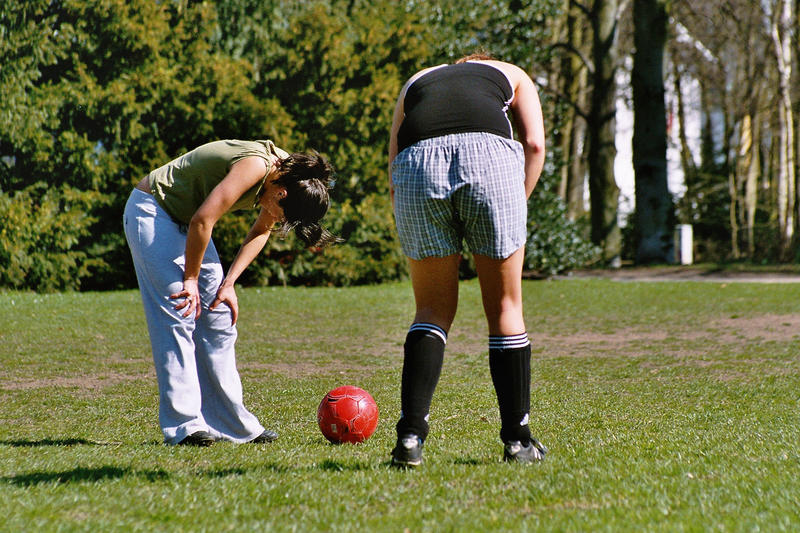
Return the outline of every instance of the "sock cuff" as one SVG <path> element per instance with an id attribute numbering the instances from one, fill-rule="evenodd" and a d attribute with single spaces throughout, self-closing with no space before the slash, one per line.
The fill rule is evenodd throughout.
<path id="1" fill-rule="evenodd" d="M 519 334 L 506 336 L 497 336 L 489 335 L 489 350 L 503 350 L 525 348 L 531 344 L 527 332 Z"/>
<path id="2" fill-rule="evenodd" d="M 423 323 L 421 322 L 412 324 L 409 329 L 409 334 L 416 332 L 424 334 L 429 334 L 439 338 L 442 342 L 446 344 L 447 340 L 447 333 L 440 327 L 434 324 L 430 323 Z"/>

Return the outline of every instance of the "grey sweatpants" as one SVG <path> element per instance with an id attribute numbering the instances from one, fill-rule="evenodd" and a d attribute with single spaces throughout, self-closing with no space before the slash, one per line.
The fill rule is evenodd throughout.
<path id="1" fill-rule="evenodd" d="M 174 307 L 178 301 L 169 299 L 169 295 L 182 291 L 186 235 L 149 193 L 134 189 L 127 202 L 124 214 L 125 235 L 132 254 L 150 337 L 159 390 L 159 419 L 165 442 L 175 444 L 196 431 L 207 431 L 217 438 L 237 442 L 247 442 L 265 431 L 255 416 L 244 407 L 241 381 L 236 366 L 234 345 L 237 335 L 230 310 L 225 304 L 209 311 L 223 277 L 222 267 L 214 244 L 210 242 L 203 259 L 199 282 L 203 311 L 196 320 L 194 314 L 184 318 Z"/>

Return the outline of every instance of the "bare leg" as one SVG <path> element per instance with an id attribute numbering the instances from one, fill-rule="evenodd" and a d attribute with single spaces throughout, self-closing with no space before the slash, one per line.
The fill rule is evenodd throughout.
<path id="1" fill-rule="evenodd" d="M 448 332 L 456 313 L 458 298 L 458 267 L 460 259 L 459 253 L 444 257 L 431 257 L 420 260 L 409 259 L 409 265 L 416 305 L 415 323 L 420 322 L 433 323 Z"/>
<path id="2" fill-rule="evenodd" d="M 445 257 L 433 257 L 420 260 L 409 260 L 416 303 L 416 315 L 405 339 L 401 392 L 401 417 L 397 424 L 398 440 L 413 434 L 415 445 L 417 437 L 424 442 L 428 433 L 428 415 L 433 395 L 441 372 L 447 335 L 456 311 L 458 295 L 458 270 L 459 254 Z M 405 458 L 401 462 L 409 464 L 416 459 Z"/>
<path id="3" fill-rule="evenodd" d="M 500 411 L 501 423 L 500 437 L 506 445 L 504 459 L 519 461 L 537 460 L 543 458 L 543 450 L 532 444 L 529 427 L 530 397 L 530 361 L 531 349 L 524 322 L 521 277 L 525 248 L 521 248 L 507 258 L 498 260 L 478 255 L 475 258 L 489 331 L 489 365 Z"/>
<path id="4" fill-rule="evenodd" d="M 523 309 L 521 279 L 525 248 L 521 248 L 505 259 L 495 259 L 476 254 L 475 259 L 482 295 L 483 304 L 488 324 L 490 335 L 501 336 L 520 334 L 526 331 L 523 315 Z"/>

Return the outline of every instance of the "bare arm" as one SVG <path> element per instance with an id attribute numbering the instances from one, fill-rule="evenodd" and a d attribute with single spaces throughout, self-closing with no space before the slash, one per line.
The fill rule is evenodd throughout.
<path id="1" fill-rule="evenodd" d="M 183 316 L 188 316 L 194 309 L 196 318 L 201 312 L 201 305 L 197 283 L 204 254 L 210 240 L 213 228 L 218 219 L 249 189 L 259 182 L 267 172 L 266 162 L 258 157 L 248 157 L 234 164 L 227 175 L 212 191 L 195 213 L 190 222 L 187 234 L 185 254 L 184 281 L 183 291 L 170 295 L 170 299 L 185 298 L 183 302 L 177 305 L 176 309 L 187 308 Z"/>
<path id="2" fill-rule="evenodd" d="M 270 236 L 273 227 L 277 221 L 266 209 L 262 208 L 257 219 L 249 231 L 229 268 L 226 276 L 218 290 L 216 298 L 208 309 L 213 310 L 218 304 L 224 303 L 230 307 L 233 315 L 233 325 L 238 320 L 238 299 L 234 287 L 235 282 L 241 274 L 258 255 L 262 251 Z"/>
<path id="3" fill-rule="evenodd" d="M 508 63 L 498 62 L 491 62 L 508 74 L 515 90 L 515 96 L 511 108 L 519 140 L 522 144 L 525 158 L 525 193 L 529 197 L 537 184 L 543 168 L 545 159 L 545 135 L 541 105 L 538 92 L 532 80 L 522 69 Z"/>

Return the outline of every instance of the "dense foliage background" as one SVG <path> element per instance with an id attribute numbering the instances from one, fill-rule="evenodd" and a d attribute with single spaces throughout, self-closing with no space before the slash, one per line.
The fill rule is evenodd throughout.
<path id="1" fill-rule="evenodd" d="M 395 240 L 387 183 L 387 142 L 393 104 L 404 80 L 421 67 L 450 60 L 491 41 L 496 55 L 531 65 L 539 31 L 530 20 L 547 16 L 548 2 L 512 13 L 506 2 L 488 2 L 479 9 L 458 9 L 447 2 L 346 1 L 328 0 L 289 2 L 254 0 L 207 2 L 134 0 L 35 0 L 5 3 L 0 10 L 0 91 L 3 95 L 0 110 L 0 286 L 40 290 L 125 288 L 136 284 L 121 226 L 121 211 L 133 185 L 151 169 L 200 144 L 219 138 L 270 139 L 291 152 L 315 148 L 331 159 L 337 170 L 333 207 L 326 221 L 346 242 L 322 252 L 302 250 L 291 237 L 273 241 L 242 278 L 244 284 L 358 284 L 403 278 L 406 263 Z M 233 213 L 225 216 L 215 230 L 215 242 L 224 260 L 232 259 L 255 213 Z M 549 258 L 538 265 L 548 272 L 565 266 Z M 548 205 L 559 202 L 553 194 L 533 200 Z M 526 32 L 507 32 L 511 25 L 525 26 Z M 569 229 L 572 223 L 560 219 L 557 223 Z"/>
<path id="2" fill-rule="evenodd" d="M 274 240 L 241 279 L 243 284 L 364 284 L 404 278 L 407 266 L 396 241 L 387 190 L 387 140 L 393 104 L 404 80 L 420 68 L 482 49 L 527 70 L 539 85 L 548 136 L 548 157 L 541 183 L 531 199 L 526 268 L 548 274 L 580 266 L 674 261 L 674 224 L 693 226 L 695 262 L 793 263 L 800 253 L 800 88 L 800 0 L 715 0 L 699 3 L 682 0 L 486 0 L 468 2 L 403 0 L 307 0 L 299 3 L 274 0 L 13 0 L 0 7 L 0 287 L 40 290 L 128 288 L 136 285 L 119 218 L 132 185 L 149 171 L 199 144 L 220 138 L 271 139 L 289 151 L 318 150 L 331 159 L 338 170 L 328 225 L 346 241 L 321 253 L 301 249 L 293 239 Z M 634 198 L 621 196 L 615 160 L 621 136 L 616 120 L 619 108 L 633 109 Z M 215 229 L 215 241 L 224 261 L 231 259 L 255 213 L 226 215 Z M 465 251 L 464 276 L 475 274 Z"/>

